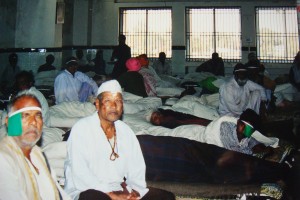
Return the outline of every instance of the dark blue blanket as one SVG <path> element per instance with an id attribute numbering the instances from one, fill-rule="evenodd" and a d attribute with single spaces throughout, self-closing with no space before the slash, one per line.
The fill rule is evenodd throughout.
<path id="1" fill-rule="evenodd" d="M 169 181 L 215 183 L 259 183 L 274 182 L 279 180 L 283 180 L 289 175 L 289 169 L 286 165 L 268 161 L 248 155 L 228 150 L 212 145 L 198 142 L 183 138 L 164 136 L 139 135 L 137 137 L 140 143 L 146 164 L 146 179 L 154 181 Z"/>

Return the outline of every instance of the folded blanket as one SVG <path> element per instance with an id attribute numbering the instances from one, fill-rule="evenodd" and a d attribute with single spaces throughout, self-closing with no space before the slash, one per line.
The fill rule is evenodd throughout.
<path id="1" fill-rule="evenodd" d="M 207 119 L 212 120 L 219 118 L 219 115 L 216 108 L 211 107 L 203 104 L 198 101 L 193 101 L 195 100 L 190 101 L 190 100 L 181 99 L 171 107 L 175 111 L 182 112 L 184 113 L 193 115 L 198 117 Z"/>
<path id="2" fill-rule="evenodd" d="M 52 170 L 54 170 L 58 178 L 59 178 L 63 177 L 64 179 L 64 168 L 52 168 Z M 51 163 L 49 162 L 50 167 L 51 165 Z"/>
<path id="3" fill-rule="evenodd" d="M 62 158 L 58 159 L 48 159 L 48 161 L 51 167 L 57 169 L 55 168 L 60 169 L 64 169 L 64 166 L 65 158 Z"/>
<path id="4" fill-rule="evenodd" d="M 49 144 L 46 146 L 42 148 L 42 150 L 47 158 L 49 164 L 52 170 L 54 170 L 57 176 L 60 177 L 64 177 L 64 162 L 67 155 L 67 151 L 66 142 L 64 141 L 62 142 L 56 142 Z"/>
<path id="5" fill-rule="evenodd" d="M 128 92 L 123 91 L 122 94 L 124 102 L 136 102 L 138 100 L 143 98 L 143 97 L 136 95 L 133 94 Z"/>
<path id="6" fill-rule="evenodd" d="M 88 102 L 80 103 L 82 102 L 78 102 L 74 101 L 76 102 L 64 102 L 58 105 L 53 106 L 49 108 L 49 117 L 48 122 L 47 124 L 51 127 L 72 127 L 80 118 L 88 116 L 95 112 L 96 110 L 95 106 L 92 103 Z"/>
<path id="7" fill-rule="evenodd" d="M 180 96 L 181 94 L 184 90 L 184 88 L 176 87 L 165 87 L 167 88 L 160 87 L 156 87 L 157 92 L 157 96 Z"/>
<path id="8" fill-rule="evenodd" d="M 124 107 L 123 105 L 124 110 L 124 114 L 132 114 L 147 110 L 152 109 L 159 108 L 157 107 L 162 106 L 162 102 L 161 98 L 155 97 L 147 97 L 138 100 L 134 102 L 125 102 L 124 100 Z"/>
<path id="9" fill-rule="evenodd" d="M 49 144 L 56 142 L 61 142 L 63 138 L 63 136 L 62 135 L 66 132 L 61 129 L 57 128 L 51 128 L 44 126 L 43 129 L 42 139 L 41 143 L 41 147 L 44 147 L 48 145 Z"/>
<path id="10" fill-rule="evenodd" d="M 62 142 L 56 142 L 49 144 L 46 146 L 42 148 L 42 150 L 45 154 L 48 159 L 65 159 L 67 155 L 67 151 L 66 142 L 64 141 Z"/>

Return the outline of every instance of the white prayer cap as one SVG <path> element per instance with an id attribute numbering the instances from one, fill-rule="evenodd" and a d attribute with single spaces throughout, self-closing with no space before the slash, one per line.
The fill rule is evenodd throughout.
<path id="1" fill-rule="evenodd" d="M 97 94 L 98 95 L 102 93 L 103 92 L 120 93 L 122 94 L 122 89 L 118 81 L 116 80 L 108 80 L 110 81 L 106 81 L 102 83 L 98 89 Z"/>

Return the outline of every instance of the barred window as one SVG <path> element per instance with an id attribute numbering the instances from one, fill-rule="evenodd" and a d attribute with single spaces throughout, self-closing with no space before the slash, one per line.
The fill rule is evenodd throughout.
<path id="1" fill-rule="evenodd" d="M 186 61 L 195 61 L 206 60 L 211 58 L 212 53 L 216 52 L 226 61 L 241 61 L 241 19 L 240 8 L 186 8 L 186 22 L 187 26 L 186 33 Z"/>
<path id="2" fill-rule="evenodd" d="M 126 36 L 126 42 L 131 49 L 132 56 L 137 56 L 141 54 L 146 53 L 149 58 L 154 58 L 158 57 L 159 52 L 165 52 L 168 59 L 172 56 L 172 50 L 171 46 L 172 40 L 172 25 L 171 8 L 120 8 L 120 32 Z"/>
<path id="3" fill-rule="evenodd" d="M 297 14 L 296 7 L 256 7 L 256 27 L 257 49 L 257 54 L 260 60 L 265 62 L 276 63 L 288 63 L 292 62 L 299 49 L 298 29 Z"/>

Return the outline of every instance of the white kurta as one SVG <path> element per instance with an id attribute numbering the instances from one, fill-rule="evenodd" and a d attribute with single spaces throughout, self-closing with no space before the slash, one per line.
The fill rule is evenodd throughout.
<path id="1" fill-rule="evenodd" d="M 39 147 L 35 146 L 30 153 L 31 161 L 38 170 L 40 174 L 37 174 L 31 163 L 24 157 L 23 153 L 12 137 L 6 136 L 1 140 L 0 145 L 0 164 L 1 168 L 0 173 L 0 200 L 10 200 L 14 199 L 27 200 L 59 200 L 59 196 L 58 191 L 59 190 L 61 194 L 63 199 L 70 199 L 68 196 L 57 183 L 55 174 L 52 170 L 50 175 L 47 165 Z"/>
<path id="2" fill-rule="evenodd" d="M 147 192 L 145 177 L 145 164 L 139 143 L 133 131 L 123 122 L 119 120 L 115 122 L 117 141 L 117 146 L 114 151 L 120 156 L 115 161 L 111 161 L 110 157 L 112 150 L 104 132 L 101 127 L 99 118 L 97 112 L 92 115 L 78 121 L 73 127 L 67 143 L 67 157 L 65 163 L 65 173 L 66 177 L 65 190 L 73 199 L 78 199 L 80 193 L 89 189 L 93 189 L 104 192 L 118 191 L 122 190 L 121 183 L 124 177 L 126 178 L 126 182 L 129 187 L 139 192 L 141 196 L 144 196 Z"/>
<path id="3" fill-rule="evenodd" d="M 219 92 L 220 94 L 219 113 L 221 116 L 225 115 L 237 117 L 245 110 L 249 108 L 255 111 L 259 114 L 260 101 L 266 101 L 267 99 L 265 89 L 261 86 L 249 80 L 247 82 L 244 86 L 239 86 L 233 76 L 229 81 L 224 83 L 220 88 Z"/>
<path id="4" fill-rule="evenodd" d="M 74 73 L 74 77 L 69 71 L 65 70 L 59 74 L 56 78 L 54 84 L 54 91 L 56 100 L 56 104 L 58 104 L 62 102 L 71 101 L 79 101 L 79 93 L 82 83 L 86 82 L 87 83 L 92 86 L 94 95 L 97 94 L 98 87 L 95 81 L 93 80 L 83 73 L 78 71 Z"/>
<path id="5" fill-rule="evenodd" d="M 158 75 L 162 75 L 163 74 L 168 75 L 172 75 L 172 68 L 170 63 L 166 60 L 163 66 L 163 64 L 162 64 L 160 60 L 156 60 L 156 62 L 155 60 L 152 66 L 155 70 Z"/>

